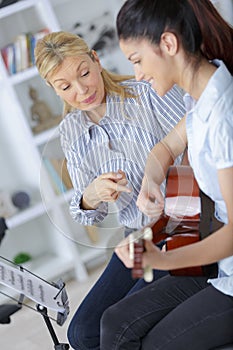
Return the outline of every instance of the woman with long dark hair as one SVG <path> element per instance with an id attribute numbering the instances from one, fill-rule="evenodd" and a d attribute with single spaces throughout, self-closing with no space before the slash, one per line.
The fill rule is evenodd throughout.
<path id="1" fill-rule="evenodd" d="M 185 92 L 184 99 L 186 107 L 186 115 L 168 135 L 152 149 L 147 159 L 143 181 L 137 201 L 138 208 L 151 217 L 157 216 L 158 208 L 163 208 L 164 200 L 159 188 L 169 167 L 180 153 L 188 146 L 189 159 L 200 189 L 215 202 L 215 216 L 223 224 L 221 228 L 199 242 L 168 251 L 161 251 L 149 241 L 146 242 L 146 250 L 143 254 L 143 264 L 158 269 L 170 270 L 193 266 L 200 266 L 218 262 L 218 274 L 214 279 L 203 276 L 166 276 L 110 307 L 103 315 L 101 325 L 101 350 L 122 349 L 205 350 L 233 342 L 233 111 L 233 30 L 223 19 L 209 0 L 127 0 L 123 5 L 117 17 L 117 26 L 120 46 L 125 55 L 134 66 L 136 78 L 147 80 L 161 97 L 177 83 Z M 132 267 L 132 262 L 129 257 L 128 238 L 115 249 L 117 254 L 127 267 Z"/>

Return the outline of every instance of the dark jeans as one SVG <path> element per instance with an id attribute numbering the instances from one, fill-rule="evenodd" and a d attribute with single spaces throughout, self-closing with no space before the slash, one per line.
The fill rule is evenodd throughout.
<path id="1" fill-rule="evenodd" d="M 128 295 L 148 285 L 143 279 L 135 280 L 131 278 L 131 270 L 125 267 L 118 257 L 114 253 L 106 268 L 103 273 L 87 295 L 74 315 L 68 328 L 68 337 L 70 344 L 74 349 L 87 350 L 96 350 L 100 349 L 100 320 L 104 311 L 109 307 Z M 159 278 L 167 274 L 165 271 L 154 271 L 155 278 Z"/>
<path id="2" fill-rule="evenodd" d="M 233 298 L 220 292 L 207 282 L 205 277 L 177 277 L 168 275 L 150 284 L 150 285 L 112 306 L 104 312 L 101 322 L 101 350 L 188 350 L 208 350 L 224 344 L 233 342 Z"/>

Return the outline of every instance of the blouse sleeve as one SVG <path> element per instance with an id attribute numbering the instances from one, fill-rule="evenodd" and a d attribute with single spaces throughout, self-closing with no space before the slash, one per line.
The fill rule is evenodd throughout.
<path id="1" fill-rule="evenodd" d="M 70 213 L 74 220 L 84 225 L 93 225 L 91 224 L 102 222 L 108 213 L 108 203 L 103 202 L 94 210 L 83 210 L 81 207 L 81 201 L 85 188 L 99 176 L 104 173 L 112 171 L 116 172 L 120 169 L 125 169 L 125 160 L 123 155 L 119 152 L 111 150 L 109 146 L 109 140 L 105 132 L 93 124 L 90 128 L 83 128 L 79 125 L 80 121 L 76 123 L 75 118 L 68 118 L 60 126 L 60 135 L 61 145 L 67 161 L 67 167 L 74 189 L 74 194 L 70 204 Z"/>
<path id="2" fill-rule="evenodd" d="M 212 124 L 211 131 L 212 135 L 210 137 L 211 148 L 213 153 L 213 158 L 216 165 L 217 169 L 222 169 L 228 167 L 233 167 L 233 128 L 232 117 L 221 119 L 221 121 L 215 124 L 215 123 Z"/>

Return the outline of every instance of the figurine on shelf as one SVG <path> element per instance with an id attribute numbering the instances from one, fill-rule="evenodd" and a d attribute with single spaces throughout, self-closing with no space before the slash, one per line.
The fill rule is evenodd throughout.
<path id="1" fill-rule="evenodd" d="M 36 125 L 32 127 L 33 132 L 36 134 L 48 129 L 54 126 L 58 125 L 61 120 L 61 116 L 59 115 L 54 115 L 51 110 L 47 103 L 38 99 L 38 95 L 36 89 L 31 86 L 29 88 L 29 95 L 32 99 L 33 103 L 31 107 L 31 117 L 33 121 L 36 121 Z"/>

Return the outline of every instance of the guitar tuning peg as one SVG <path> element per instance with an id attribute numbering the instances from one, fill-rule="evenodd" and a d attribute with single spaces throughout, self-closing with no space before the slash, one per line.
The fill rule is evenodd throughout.
<path id="1" fill-rule="evenodd" d="M 152 240 L 153 236 L 153 232 L 151 228 L 150 227 L 146 227 L 144 230 L 144 233 L 143 238 L 147 240 Z"/>
<path id="2" fill-rule="evenodd" d="M 153 270 L 150 266 L 146 266 L 144 269 L 144 276 L 143 276 L 145 281 L 148 282 L 152 282 L 153 280 Z"/>
<path id="3" fill-rule="evenodd" d="M 129 235 L 129 256 L 131 260 L 134 260 L 134 244 L 135 240 L 134 235 L 135 234 L 131 233 Z"/>
<path id="4" fill-rule="evenodd" d="M 144 269 L 144 280 L 147 282 L 151 282 L 153 279 L 153 270 L 150 266 L 146 266 Z M 151 228 L 152 227 L 146 227 L 144 230 L 144 235 L 143 235 L 145 240 L 152 240 L 153 236 L 153 232 Z"/>

